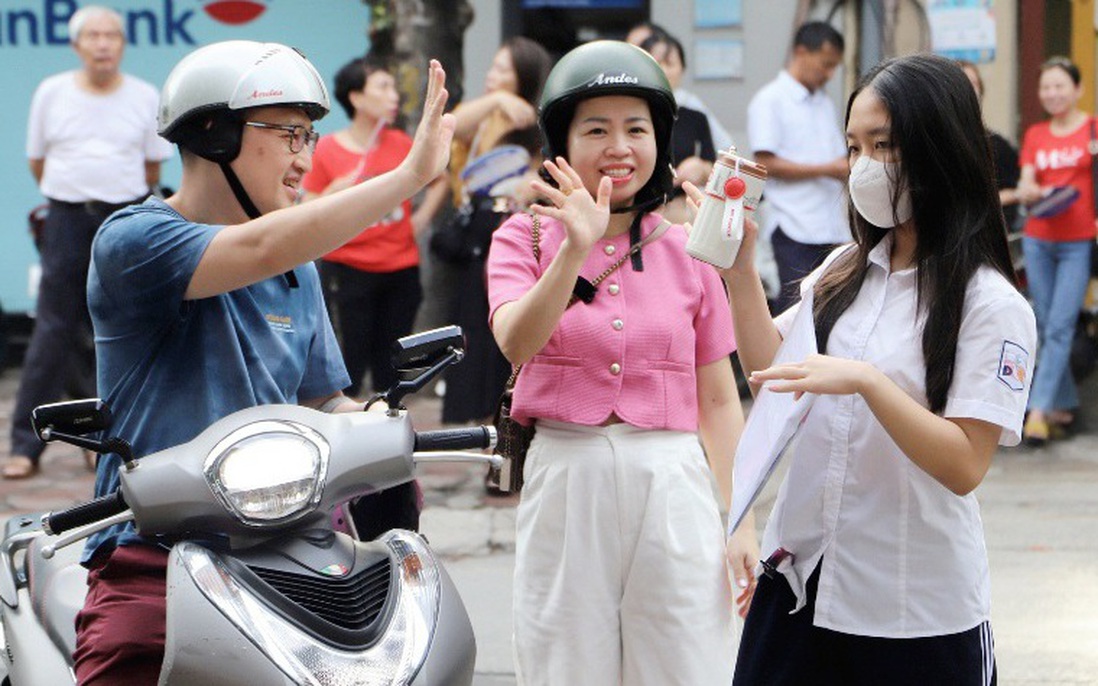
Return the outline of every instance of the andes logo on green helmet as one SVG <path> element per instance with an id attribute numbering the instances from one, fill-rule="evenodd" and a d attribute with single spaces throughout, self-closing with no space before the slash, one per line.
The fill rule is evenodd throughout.
<path id="1" fill-rule="evenodd" d="M 616 85 L 627 84 L 634 85 L 639 83 L 639 79 L 624 72 L 617 75 L 609 75 L 601 73 L 588 83 L 587 87 L 606 85 Z"/>

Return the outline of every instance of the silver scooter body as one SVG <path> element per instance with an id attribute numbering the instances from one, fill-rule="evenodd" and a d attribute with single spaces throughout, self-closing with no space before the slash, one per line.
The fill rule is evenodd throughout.
<path id="1" fill-rule="evenodd" d="M 48 535 L 52 519 L 26 515 L 8 521 L 0 547 L 0 661 L 12 686 L 73 684 L 74 621 L 86 594 L 86 570 L 78 564 L 81 546 L 68 545 L 110 524 L 132 518 L 142 536 L 164 536 L 174 542 L 168 559 L 166 644 L 160 684 L 456 684 L 471 684 L 476 650 L 470 621 L 453 583 L 420 535 L 396 529 L 365 543 L 333 529 L 331 510 L 351 498 L 410 481 L 416 458 L 441 459 L 415 453 L 417 442 L 435 450 L 473 447 L 466 430 L 415 433 L 406 412 L 326 414 L 299 406 L 279 405 L 245 409 L 219 420 L 189 442 L 128 463 L 119 474 L 127 510 L 58 537 Z M 491 456 L 454 453 L 445 457 L 492 463 Z M 481 427 L 486 443 L 495 443 L 492 431 Z"/>
<path id="2" fill-rule="evenodd" d="M 41 514 L 15 517 L 6 523 L 3 541 L 0 545 L 0 647 L 0 666 L 3 670 L 3 684 L 63 684 L 76 683 L 71 668 L 71 657 L 75 644 L 75 616 L 84 603 L 87 570 L 79 564 L 81 546 L 72 546 L 59 550 L 53 558 L 47 560 L 41 556 L 41 548 L 49 540 L 40 527 Z"/>

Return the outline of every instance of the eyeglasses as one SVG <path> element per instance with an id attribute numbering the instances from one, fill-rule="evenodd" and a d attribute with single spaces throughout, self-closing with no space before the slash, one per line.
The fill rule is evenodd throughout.
<path id="1" fill-rule="evenodd" d="M 308 145 L 310 152 L 314 151 L 319 137 L 319 133 L 301 125 L 282 125 L 263 122 L 245 121 L 244 125 L 262 129 L 286 131 L 291 134 L 288 140 L 290 152 L 294 154 L 298 154 Z"/>

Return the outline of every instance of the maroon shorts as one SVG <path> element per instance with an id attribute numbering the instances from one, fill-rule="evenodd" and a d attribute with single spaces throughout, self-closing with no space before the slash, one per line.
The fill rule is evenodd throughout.
<path id="1" fill-rule="evenodd" d="M 117 548 L 108 555 L 92 560 L 88 577 L 88 592 L 84 607 L 76 617 L 77 642 L 74 654 L 77 683 L 83 685 L 105 685 L 130 684 L 136 686 L 157 683 L 164 656 L 165 636 L 167 550 L 143 545 L 131 545 Z"/>

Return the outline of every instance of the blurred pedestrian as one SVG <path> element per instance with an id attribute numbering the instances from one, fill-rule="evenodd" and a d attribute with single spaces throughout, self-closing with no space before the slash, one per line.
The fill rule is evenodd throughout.
<path id="1" fill-rule="evenodd" d="M 676 102 L 680 108 L 687 108 L 704 114 L 707 120 L 714 145 L 719 150 L 725 150 L 734 144 L 730 133 L 726 130 L 717 117 L 701 98 L 681 85 L 681 70 L 679 71 L 680 79 L 672 82 Z M 639 47 L 653 35 L 671 35 L 668 31 L 658 24 L 647 22 L 642 22 L 631 27 L 626 37 L 626 42 Z M 685 70 L 685 60 L 681 66 Z M 679 52 L 684 55 L 680 46 Z"/>
<path id="2" fill-rule="evenodd" d="M 392 343 L 411 332 L 422 296 L 416 235 L 425 222 L 413 215 L 411 199 L 405 199 L 382 219 L 321 259 L 318 264 L 322 289 L 351 382 L 344 392 L 352 397 L 360 396 L 364 374 L 368 371 L 374 393 L 384 392 L 398 381 L 391 360 Z M 335 76 L 334 96 L 350 120 L 348 127 L 319 139 L 310 170 L 302 180 L 306 201 L 330 195 L 397 168 L 412 148 L 412 139 L 400 129 L 391 126 L 398 116 L 399 96 L 391 69 L 385 62 L 370 56 L 349 61 Z M 349 507 L 357 535 L 369 541 L 393 527 L 417 531 L 422 500 L 418 484 L 414 481 L 354 500 Z"/>
<path id="3" fill-rule="evenodd" d="M 391 346 L 395 340 L 410 333 L 422 296 L 416 235 L 421 227 L 413 213 L 411 200 L 405 200 L 393 211 L 336 250 L 324 256 L 319 265 L 324 295 L 340 342 L 351 383 L 345 392 L 355 398 L 361 393 L 364 374 L 368 371 L 373 392 L 386 391 L 397 380 L 391 361 Z M 412 146 L 412 139 L 400 129 L 392 126 L 399 111 L 399 96 L 391 69 L 377 57 L 357 58 L 344 65 L 335 76 L 334 96 L 350 120 L 348 127 L 319 139 L 311 169 L 303 179 L 304 201 L 328 195 L 398 167 Z"/>
<path id="4" fill-rule="evenodd" d="M 160 163 L 171 154 L 171 147 L 156 133 L 157 91 L 152 85 L 120 71 L 125 44 L 123 19 L 116 11 L 91 4 L 73 13 L 68 25 L 71 44 L 82 67 L 46 78 L 35 91 L 28 120 L 27 152 L 31 172 L 50 205 L 39 243 L 41 267 L 34 327 L 24 359 L 22 377 L 13 412 L 10 455 L 1 466 L 4 479 L 26 478 L 36 473 L 44 446 L 31 427 L 30 414 L 36 406 L 60 400 L 75 364 L 77 378 L 95 379 L 94 360 L 79 354 L 92 334 L 86 294 L 91 242 L 100 224 L 114 211 L 140 200 L 159 184 Z"/>
<path id="5" fill-rule="evenodd" d="M 1083 90 L 1079 68 L 1066 58 L 1058 57 L 1043 63 L 1040 72 L 1038 98 L 1051 119 L 1031 126 L 1024 135 L 1020 159 L 1021 177 L 1018 186 L 1018 197 L 1030 207 L 1024 230 L 1023 245 L 1027 283 L 1037 317 L 1040 344 L 1024 433 L 1027 443 L 1041 445 L 1074 423 L 1080 402 L 1069 364 L 1071 344 L 1090 276 L 1091 257 L 1096 235 L 1095 202 L 1093 188 L 1091 146 L 1098 145 L 1095 118 L 1077 107 Z"/>
<path id="6" fill-rule="evenodd" d="M 752 379 L 772 392 L 816 395 L 787 462 L 790 466 L 768 522 L 761 549 L 775 570 L 759 578 L 743 631 L 734 684 L 777 686 L 800 684 L 994 685 L 996 670 L 991 629 L 989 567 L 975 489 L 985 477 L 997 446 L 1019 443 L 1036 335 L 1033 313 L 1016 286 L 977 100 L 962 70 L 950 59 L 924 54 L 885 61 L 864 76 L 848 101 L 846 120 L 854 244 L 837 249 L 801 285 L 803 300 L 772 321 L 751 257 L 757 230 L 750 225 L 735 264 L 726 273 L 741 358 Z M 771 366 L 782 339 L 816 339 L 819 352 L 800 361 Z"/>
<path id="7" fill-rule="evenodd" d="M 656 32 L 661 32 L 666 33 L 666 30 L 658 24 L 648 21 L 641 21 L 630 28 L 625 37 L 625 42 L 638 47 L 648 38 Z"/>
<path id="8" fill-rule="evenodd" d="M 678 103 L 678 110 L 672 133 L 671 158 L 675 170 L 674 189 L 668 202 L 659 212 L 672 223 L 681 223 L 688 220 L 692 215 L 681 186 L 686 181 L 704 187 L 716 159 L 716 153 L 708 121 L 703 113 Z M 681 43 L 674 36 L 662 31 L 655 31 L 639 45 L 657 60 L 674 90 L 679 84 L 686 66 L 685 54 Z"/>
<path id="9" fill-rule="evenodd" d="M 1001 135 L 988 129 L 988 137 L 995 169 L 995 177 L 1008 231 L 1014 231 L 1020 228 L 1018 224 L 1019 220 L 1017 187 L 1020 175 L 1018 152 L 1016 148 Z M 959 59 L 957 63 L 961 66 L 977 94 L 978 99 L 983 103 L 984 85 L 978 66 L 973 62 Z"/>
<path id="10" fill-rule="evenodd" d="M 460 104 L 453 112 L 457 124 L 450 165 L 454 193 L 460 207 L 457 214 L 463 222 L 463 254 L 456 291 L 451 296 L 450 321 L 462 326 L 467 342 L 465 359 L 447 371 L 442 420 L 447 423 L 481 422 L 492 416 L 512 367 L 500 351 L 488 327 L 488 304 L 485 281 L 485 265 L 493 232 L 507 216 L 524 208 L 533 199 L 528 187 L 540 160 L 541 138 L 537 128 L 535 106 L 551 64 L 551 56 L 538 43 L 523 37 L 511 37 L 499 48 L 487 75 L 485 95 Z"/>
<path id="11" fill-rule="evenodd" d="M 728 357 L 735 347 L 726 296 L 715 271 L 685 255 L 686 232 L 653 212 L 671 190 L 670 142 L 676 107 L 670 86 L 660 66 L 644 51 L 620 41 L 595 41 L 565 54 L 549 76 L 541 102 L 540 120 L 547 139 L 546 181 L 533 182 L 544 201 L 507 220 L 494 236 L 488 267 L 492 330 L 509 360 L 522 366 L 514 392 L 512 417 L 537 428 L 524 465 L 525 484 L 517 514 L 514 608 L 514 639 L 518 680 L 526 684 L 728 685 L 731 676 L 734 642 L 729 565 L 738 580 L 757 559 L 751 522 L 726 543 L 719 511 L 729 507 L 732 455 L 744 422 Z M 714 474 L 721 500 L 714 498 Z"/>
<path id="12" fill-rule="evenodd" d="M 848 165 L 834 105 L 823 89 L 843 59 L 844 41 L 840 33 L 827 23 L 818 21 L 803 24 L 794 35 L 792 56 L 786 68 L 752 98 L 747 113 L 749 142 L 756 160 L 767 167 L 769 177 L 764 195 L 767 205 L 762 233 L 770 238 L 781 284 L 775 308 L 778 313 L 786 309 L 797 299 L 798 282 L 818 266 L 836 245 L 850 241 L 843 191 L 848 172 Z"/>

